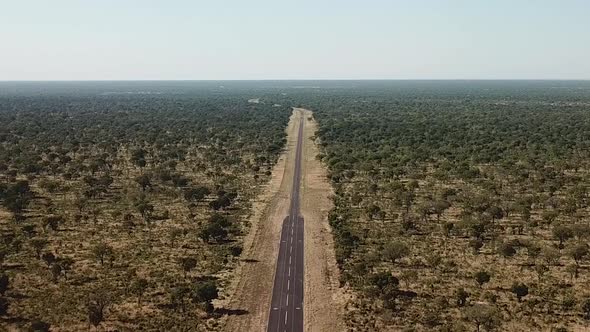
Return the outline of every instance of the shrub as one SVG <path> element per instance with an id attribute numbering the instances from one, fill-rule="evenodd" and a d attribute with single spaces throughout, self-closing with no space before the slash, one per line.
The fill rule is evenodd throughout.
<path id="1" fill-rule="evenodd" d="M 524 284 L 522 283 L 516 282 L 512 285 L 511 290 L 511 292 L 515 294 L 517 297 L 518 302 L 520 302 L 522 298 L 523 297 L 527 295 L 528 295 L 529 291 L 528 287 Z"/>
<path id="2" fill-rule="evenodd" d="M 0 297 L 0 316 L 5 316 L 8 314 L 9 304 L 8 300 L 6 298 L 2 297 Z"/>
<path id="3" fill-rule="evenodd" d="M 179 260 L 179 263 L 184 273 L 184 277 L 186 278 L 186 274 L 196 267 L 198 262 L 196 258 L 192 257 L 184 257 Z"/>
<path id="4" fill-rule="evenodd" d="M 489 273 L 485 271 L 478 271 L 480 272 L 476 272 L 474 276 L 476 281 L 479 285 L 480 287 L 484 284 L 488 282 L 489 282 L 491 277 Z"/>
<path id="5" fill-rule="evenodd" d="M 0 295 L 4 296 L 9 287 L 9 276 L 4 273 L 3 272 L 0 276 Z"/>
<path id="6" fill-rule="evenodd" d="M 51 327 L 49 323 L 44 322 L 40 320 L 34 320 L 31 324 L 30 328 L 29 329 L 30 332 L 49 332 Z"/>
<path id="7" fill-rule="evenodd" d="M 480 331 L 480 328 L 483 327 L 488 331 L 492 331 L 499 327 L 501 323 L 500 318 L 500 314 L 496 308 L 489 305 L 477 304 L 466 309 L 465 314 L 467 319 L 473 322 L 476 326 L 477 331 Z"/>
<path id="8" fill-rule="evenodd" d="M 393 263 L 409 254 L 409 247 L 404 243 L 399 241 L 396 241 L 385 244 L 384 248 L 382 253 L 385 258 L 389 260 Z"/>
<path id="9" fill-rule="evenodd" d="M 108 245 L 104 243 L 101 242 L 92 248 L 92 252 L 95 258 L 99 261 L 101 265 L 104 265 L 105 258 L 113 258 L 114 256 L 114 252 L 112 248 Z"/>
<path id="10" fill-rule="evenodd" d="M 455 295 L 457 300 L 457 304 L 459 307 L 463 307 L 467 302 L 467 300 L 469 297 L 471 295 L 462 288 L 460 288 L 456 290 Z"/>
<path id="11" fill-rule="evenodd" d="M 218 289 L 216 285 L 213 281 L 208 281 L 201 283 L 197 284 L 194 294 L 193 299 L 194 302 L 203 303 L 205 304 L 207 312 L 212 312 L 214 308 L 212 304 L 212 300 L 216 299 L 218 296 Z"/>
<path id="12" fill-rule="evenodd" d="M 586 320 L 590 320 L 590 298 L 586 298 L 581 304 L 581 309 L 583 313 L 583 315 Z"/>

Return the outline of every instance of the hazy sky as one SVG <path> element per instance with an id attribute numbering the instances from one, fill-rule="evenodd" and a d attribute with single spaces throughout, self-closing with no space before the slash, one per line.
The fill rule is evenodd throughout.
<path id="1" fill-rule="evenodd" d="M 299 0 L 295 1 L 271 0 L 190 0 L 0 0 L 0 80 L 223 79 L 493 79 L 497 78 L 548 79 L 590 79 L 590 0 Z"/>

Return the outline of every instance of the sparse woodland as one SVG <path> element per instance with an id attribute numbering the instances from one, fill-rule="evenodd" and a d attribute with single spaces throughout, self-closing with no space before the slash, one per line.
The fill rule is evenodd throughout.
<path id="1" fill-rule="evenodd" d="M 240 256 L 253 200 L 269 179 L 270 171 L 285 144 L 285 129 L 291 112 L 287 106 L 310 107 L 320 127 L 317 136 L 334 190 L 334 209 L 329 213 L 341 283 L 349 295 L 345 319 L 351 331 L 569 331 L 590 329 L 590 84 L 586 82 L 366 82 L 226 83 L 228 89 L 216 83 L 137 83 L 55 84 L 50 88 L 0 85 L 0 317 L 2 326 L 43 331 L 98 329 L 137 330 L 218 330 L 217 318 L 232 311 L 216 305 Z"/>
<path id="2" fill-rule="evenodd" d="M 90 89 L 79 91 L 67 86 L 50 92 L 38 91 L 31 93 L 10 90 L 0 98 L 0 309 L 2 328 L 42 331 L 102 329 L 111 330 L 216 330 L 216 319 L 225 310 L 214 306 L 242 249 L 241 238 L 248 229 L 247 219 L 253 198 L 265 184 L 285 142 L 284 130 L 290 114 L 290 109 L 248 103 L 246 95 L 210 92 L 149 94 L 139 91 L 128 92 L 119 86 L 109 87 L 118 93 L 100 94 Z"/>
<path id="3" fill-rule="evenodd" d="M 570 331 L 590 328 L 590 257 L 589 253 L 590 227 L 589 189 L 590 179 L 590 87 L 587 82 L 458 82 L 390 84 L 386 82 L 344 91 L 333 90 L 302 99 L 303 104 L 312 108 L 321 128 L 318 135 L 323 147 L 321 158 L 329 168 L 331 181 L 335 189 L 335 208 L 329 216 L 335 239 L 337 260 L 341 270 L 341 285 L 350 287 L 355 298 L 348 302 L 347 322 L 352 331 L 408 330 L 469 331 Z"/>

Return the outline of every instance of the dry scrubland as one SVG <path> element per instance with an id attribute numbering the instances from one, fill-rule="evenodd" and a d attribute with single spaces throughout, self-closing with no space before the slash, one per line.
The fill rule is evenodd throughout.
<path id="1" fill-rule="evenodd" d="M 334 90 L 321 96 L 302 98 L 302 103 L 311 106 L 320 125 L 319 137 L 323 144 L 322 160 L 329 166 L 330 178 L 335 189 L 334 208 L 329 217 L 335 236 L 337 258 L 341 271 L 341 284 L 350 289 L 354 297 L 347 305 L 347 327 L 354 331 L 497 331 L 578 331 L 590 329 L 590 256 L 587 249 L 590 236 L 589 194 L 590 166 L 590 88 L 587 83 L 531 82 L 410 83 L 406 85 L 375 86 L 347 91 Z"/>
<path id="2" fill-rule="evenodd" d="M 344 302 L 345 329 L 353 331 L 573 331 L 590 329 L 590 254 L 590 193 L 590 83 L 582 82 L 405 82 L 229 82 L 222 87 L 214 83 L 108 83 L 0 84 L 0 324 L 2 329 L 69 331 L 84 330 L 94 325 L 107 330 L 218 330 L 265 326 L 268 304 L 257 297 L 259 286 L 271 279 L 278 228 L 263 217 L 286 212 L 289 185 L 281 186 L 283 176 L 289 177 L 289 153 L 278 159 L 287 143 L 285 131 L 291 110 L 281 105 L 303 105 L 315 111 L 307 115 L 302 211 L 306 221 L 306 326 L 307 330 L 334 328 Z"/>
<path id="3" fill-rule="evenodd" d="M 213 305 L 223 294 L 242 249 L 242 238 L 249 228 L 248 220 L 253 198 L 265 184 L 284 144 L 284 130 L 290 113 L 288 109 L 248 103 L 248 96 L 239 94 L 149 95 L 140 87 L 140 91 L 100 94 L 99 90 L 50 94 L 10 95 L 0 97 L 0 300 L 1 329 L 68 331 L 85 330 L 92 325 L 108 330 L 216 330 L 219 316 L 233 313 L 226 308 Z"/>

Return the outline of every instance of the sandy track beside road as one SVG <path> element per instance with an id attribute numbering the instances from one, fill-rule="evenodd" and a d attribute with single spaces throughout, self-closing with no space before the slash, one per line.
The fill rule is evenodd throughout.
<path id="1" fill-rule="evenodd" d="M 328 221 L 328 213 L 333 207 L 331 198 L 333 192 L 327 178 L 327 169 L 317 158 L 320 149 L 314 140 L 317 124 L 313 118 L 312 112 L 308 110 L 295 109 L 304 113 L 304 139 L 302 169 L 301 208 L 301 213 L 305 221 L 304 248 L 305 252 L 304 263 L 305 268 L 304 283 L 304 321 L 305 331 L 346 331 L 343 316 L 345 299 L 343 291 L 339 287 L 339 272 L 336 264 L 332 234 Z"/>
<path id="2" fill-rule="evenodd" d="M 317 128 L 312 112 L 304 109 L 294 109 L 287 130 L 287 148 L 273 169 L 271 179 L 268 186 L 256 200 L 251 221 L 251 229 L 244 242 L 244 250 L 242 261 L 236 270 L 236 277 L 232 285 L 226 292 L 227 299 L 219 303 L 225 308 L 236 311 L 236 314 L 229 315 L 220 329 L 224 331 L 265 331 L 268 321 L 282 222 L 288 214 L 293 176 L 299 119 L 303 116 L 304 122 L 300 212 L 305 221 L 304 264 L 304 331 L 346 331 L 343 316 L 345 299 L 343 291 L 339 287 L 339 274 L 335 259 L 332 235 L 327 218 L 328 213 L 332 207 L 331 196 L 333 192 L 326 176 L 327 171 L 323 164 L 316 158 L 319 153 L 319 147 L 313 139 Z"/>
<path id="3" fill-rule="evenodd" d="M 224 331 L 265 331 L 268 320 L 280 237 L 282 221 L 288 214 L 293 175 L 299 120 L 302 115 L 300 111 L 294 111 L 287 128 L 287 148 L 273 169 L 271 179 L 268 185 L 254 203 L 251 221 L 251 229 L 244 242 L 244 251 L 242 255 L 242 261 L 236 270 L 236 279 L 226 293 L 228 298 L 223 307 L 236 311 L 240 311 L 239 314 L 229 315 L 222 329 Z"/>

